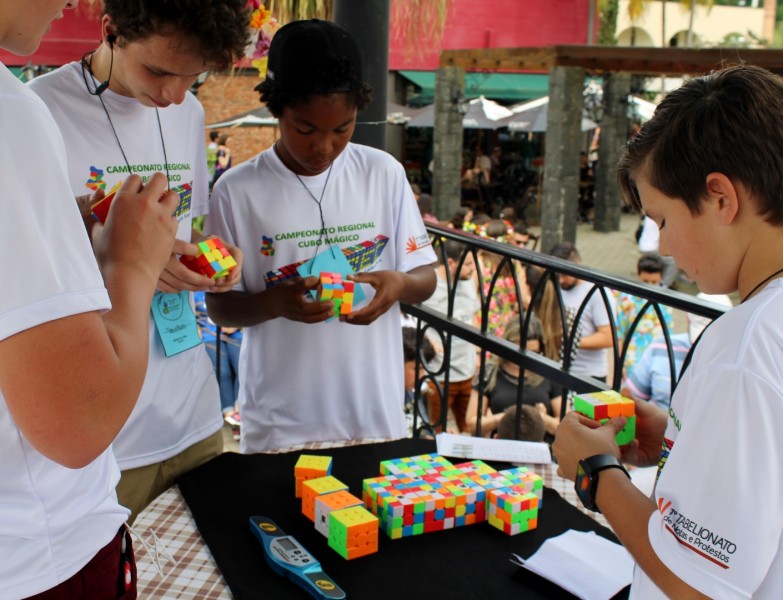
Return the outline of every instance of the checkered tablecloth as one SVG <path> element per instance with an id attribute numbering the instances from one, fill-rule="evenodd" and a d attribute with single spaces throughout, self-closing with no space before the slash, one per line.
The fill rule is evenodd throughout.
<path id="1" fill-rule="evenodd" d="M 175 598 L 190 599 L 232 599 L 231 593 L 202 537 L 196 527 L 192 515 L 176 485 L 163 493 L 139 515 L 132 528 L 146 543 L 134 538 L 134 546 L 138 568 L 138 594 L 141 599 Z M 556 465 L 531 465 L 525 465 L 543 477 L 545 485 L 557 492 L 570 503 L 605 526 L 609 526 L 603 516 L 586 510 L 577 498 L 574 490 L 573 483 L 556 475 Z M 315 450 L 374 442 L 381 440 L 358 440 L 350 443 L 313 443 L 287 449 L 285 451 Z M 172 564 L 165 554 L 166 550 L 175 559 L 176 565 Z M 159 572 L 157 562 L 162 569 L 163 575 Z"/>

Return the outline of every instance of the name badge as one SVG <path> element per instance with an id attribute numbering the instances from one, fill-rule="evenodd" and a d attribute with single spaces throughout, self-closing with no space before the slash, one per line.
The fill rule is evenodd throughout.
<path id="1" fill-rule="evenodd" d="M 156 293 L 153 298 L 151 309 L 158 336 L 162 343 L 165 355 L 169 357 L 190 349 L 202 343 L 198 330 L 197 321 L 189 301 L 189 295 L 187 291 L 182 291 L 178 293 Z"/>

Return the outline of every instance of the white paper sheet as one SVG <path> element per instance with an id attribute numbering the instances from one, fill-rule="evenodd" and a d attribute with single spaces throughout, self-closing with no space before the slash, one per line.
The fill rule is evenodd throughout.
<path id="1" fill-rule="evenodd" d="M 443 456 L 519 463 L 548 464 L 552 462 L 550 450 L 546 443 L 475 437 L 445 433 L 441 433 L 436 436 L 437 452 Z"/>
<path id="2" fill-rule="evenodd" d="M 533 556 L 526 560 L 516 554 L 512 555 L 511 562 L 527 569 L 549 580 L 583 600 L 608 600 L 632 582 L 634 561 L 625 548 L 594 533 L 570 530 L 565 533 L 546 541 Z"/>

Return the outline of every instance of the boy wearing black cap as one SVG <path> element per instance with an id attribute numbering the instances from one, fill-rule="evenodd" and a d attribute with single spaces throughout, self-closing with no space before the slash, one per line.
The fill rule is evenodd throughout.
<path id="1" fill-rule="evenodd" d="M 407 435 L 401 399 L 404 395 L 399 302 L 417 303 L 429 297 L 435 288 L 434 254 L 402 166 L 384 151 L 349 143 L 358 113 L 370 101 L 370 88 L 362 81 L 360 52 L 352 36 L 331 22 L 313 20 L 292 22 L 275 33 L 269 52 L 267 78 L 256 88 L 274 116 L 279 119 L 280 137 L 276 145 L 226 173 L 215 185 L 207 227 L 222 238 L 248 250 L 241 284 L 231 293 L 206 296 L 211 317 L 220 325 L 245 327 L 245 337 L 240 364 L 239 406 L 242 417 L 241 452 L 254 452 L 309 442 L 371 438 L 393 439 Z M 331 270 L 350 273 L 367 300 L 356 296 L 353 313 L 331 321 L 332 302 L 313 301 L 309 292 L 317 288 L 318 272 Z"/>

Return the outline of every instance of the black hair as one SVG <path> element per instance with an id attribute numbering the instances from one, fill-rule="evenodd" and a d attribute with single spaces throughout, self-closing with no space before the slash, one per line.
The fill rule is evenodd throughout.
<path id="1" fill-rule="evenodd" d="M 648 253 L 641 256 L 637 262 L 637 273 L 662 273 L 664 266 L 662 258 L 658 254 Z"/>
<path id="2" fill-rule="evenodd" d="M 329 96 L 344 96 L 349 106 L 355 106 L 359 112 L 368 106 L 372 100 L 372 89 L 367 83 L 363 83 L 361 89 L 345 92 L 332 92 L 328 93 L 310 92 L 286 92 L 278 90 L 271 79 L 266 78 L 253 89 L 260 93 L 260 101 L 265 103 L 271 114 L 278 119 L 282 117 L 285 108 L 306 105 L 314 95 Z M 341 81 L 338 77 L 335 81 Z"/>
<path id="3" fill-rule="evenodd" d="M 220 137 L 220 132 L 216 130 L 211 130 L 209 136 L 210 140 L 214 142 L 215 141 Z"/>
<path id="4" fill-rule="evenodd" d="M 417 329 L 414 327 L 402 327 L 402 335 L 404 362 L 416 361 L 417 341 Z M 424 361 L 428 363 L 434 359 L 436 354 L 433 346 L 427 337 L 424 335 L 422 346 L 422 357 Z"/>
<path id="5" fill-rule="evenodd" d="M 567 241 L 563 241 L 554 246 L 549 253 L 553 257 L 574 262 L 582 259 L 574 243 Z"/>
<path id="6" fill-rule="evenodd" d="M 250 12 L 246 5 L 246 0 L 103 0 L 103 12 L 111 17 L 114 33 L 120 37 L 120 43 L 139 41 L 154 35 L 169 35 L 173 33 L 182 33 L 186 39 L 194 41 L 197 50 L 207 64 L 218 69 L 226 69 L 242 56 L 251 38 L 248 25 Z"/>
<path id="7" fill-rule="evenodd" d="M 505 409 L 497 428 L 497 437 L 503 439 L 514 439 L 514 433 L 515 421 L 519 420 L 519 431 L 520 435 L 519 440 L 523 441 L 542 442 L 545 438 L 546 431 L 543 416 L 537 408 L 527 405 L 522 405 L 519 413 L 515 404 Z"/>

